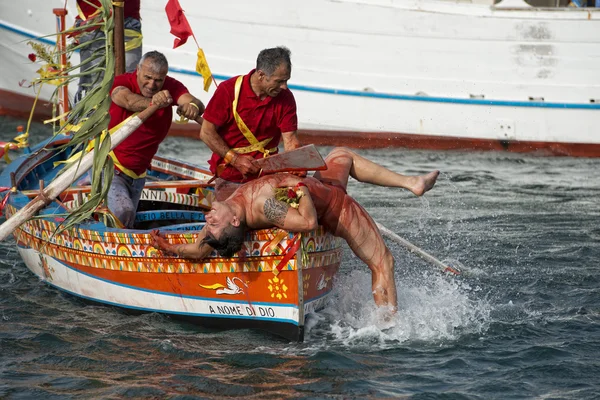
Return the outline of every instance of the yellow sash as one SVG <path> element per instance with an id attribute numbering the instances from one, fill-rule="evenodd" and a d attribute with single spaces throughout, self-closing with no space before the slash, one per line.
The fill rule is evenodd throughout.
<path id="1" fill-rule="evenodd" d="M 137 179 L 144 178 L 147 174 L 146 170 L 140 175 L 138 175 L 133 171 L 125 167 L 120 163 L 116 157 L 116 156 L 112 150 L 109 154 L 109 155 L 113 160 L 115 166 L 125 174 L 133 179 Z"/>
<path id="2" fill-rule="evenodd" d="M 232 149 L 239 154 L 244 154 L 259 150 L 266 157 L 271 153 L 277 151 L 277 147 L 269 149 L 265 149 L 265 147 L 273 138 L 268 138 L 261 141 L 257 139 L 244 122 L 238 113 L 237 110 L 239 95 L 244 76 L 240 76 L 236 79 L 235 88 L 235 94 L 232 106 L 233 110 L 233 114 L 237 125 L 241 132 L 250 144 L 249 146 L 241 147 Z"/>
<path id="3" fill-rule="evenodd" d="M 94 11 L 89 17 L 86 17 L 82 10 L 81 9 L 78 3 L 76 3 L 76 5 L 77 11 L 79 16 L 82 21 L 86 21 L 89 18 L 91 18 L 95 16 L 100 13 L 101 9 L 99 8 Z"/>
<path id="4" fill-rule="evenodd" d="M 133 171 L 123 166 L 119 161 L 112 150 L 108 155 L 114 160 L 114 165 L 118 167 L 124 174 L 134 179 L 138 179 L 142 178 L 146 176 L 146 171 L 140 175 L 137 174 Z M 61 161 L 53 163 L 55 167 L 60 164 L 70 164 L 74 162 L 79 160 L 82 156 L 82 152 L 79 152 L 69 157 L 66 161 Z M 140 114 L 136 112 L 123 121 L 111 129 L 107 132 L 111 135 L 118 130 L 126 123 L 138 114 Z M 90 152 L 94 147 L 94 142 L 90 142 L 86 148 L 86 152 Z M 101 134 L 101 140 L 105 137 L 106 131 Z"/>

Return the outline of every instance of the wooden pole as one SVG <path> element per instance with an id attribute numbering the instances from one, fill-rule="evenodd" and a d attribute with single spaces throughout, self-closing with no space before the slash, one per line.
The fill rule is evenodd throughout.
<path id="1" fill-rule="evenodd" d="M 392 239 L 406 248 L 421 258 L 427 261 L 440 268 L 444 272 L 449 272 L 455 275 L 459 275 L 460 271 L 445 264 L 423 250 L 401 237 L 378 222 L 376 222 L 377 225 L 382 234 Z"/>
<path id="2" fill-rule="evenodd" d="M 65 30 L 65 17 L 68 12 L 65 8 L 54 8 L 53 11 L 57 18 L 57 48 L 60 55 L 60 60 L 61 64 L 60 67 L 61 75 L 66 76 L 67 60 L 66 47 L 67 49 L 66 38 L 66 34 L 62 32 Z M 68 94 L 68 85 L 63 85 L 59 92 L 59 102 L 61 109 L 60 114 L 68 113 L 70 109 Z M 62 122 L 66 121 L 66 116 L 62 121 Z"/>
<path id="3" fill-rule="evenodd" d="M 125 73 L 125 47 L 124 24 L 124 7 L 121 5 L 113 5 L 114 17 L 114 22 L 113 41 L 115 60 L 115 76 Z"/>
<path id="4" fill-rule="evenodd" d="M 66 189 L 93 166 L 94 150 L 88 153 L 82 158 L 81 162 L 73 165 L 61 175 L 53 180 L 46 188 L 42 190 L 38 196 L 30 201 L 26 206 L 21 209 L 0 226 L 0 241 L 2 241 L 23 223 L 33 216 Z M 149 107 L 133 118 L 125 124 L 111 136 L 111 150 L 113 149 L 130 135 L 148 118 L 159 108 L 155 105 Z"/>

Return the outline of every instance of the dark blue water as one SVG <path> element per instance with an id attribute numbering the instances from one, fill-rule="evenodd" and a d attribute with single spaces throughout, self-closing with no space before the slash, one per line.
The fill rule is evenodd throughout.
<path id="1" fill-rule="evenodd" d="M 369 270 L 347 250 L 332 298 L 326 309 L 309 320 L 305 343 L 296 344 L 255 331 L 213 331 L 174 321 L 159 315 L 129 316 L 114 308 L 86 305 L 44 285 L 28 270 L 17 255 L 12 239 L 0 244 L 0 398 L 15 399 L 40 398 L 171 398 L 288 398 L 541 399 L 600 399 L 600 194 L 600 159 L 553 158 L 497 153 L 438 152 L 395 149 L 360 151 L 364 155 L 397 171 L 413 174 L 440 168 L 443 172 L 435 188 L 421 199 L 405 192 L 351 183 L 349 190 L 380 223 L 442 260 L 461 266 L 465 274 L 459 278 L 447 277 L 391 240 L 387 241 L 395 256 L 400 311 L 394 321 L 380 321 L 371 297 Z M 170 137 L 161 148 L 162 153 L 203 164 L 209 154 L 203 143 Z M 12 139 L 16 121 L 0 118 L 1 139 Z"/>

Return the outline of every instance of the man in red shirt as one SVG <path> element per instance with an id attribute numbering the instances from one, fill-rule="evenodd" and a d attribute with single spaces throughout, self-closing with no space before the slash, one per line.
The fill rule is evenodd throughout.
<path id="1" fill-rule="evenodd" d="M 297 119 L 295 98 L 286 85 L 291 75 L 290 50 L 284 47 L 278 47 L 262 50 L 258 55 L 256 67 L 246 75 L 232 78 L 220 84 L 208 104 L 204 116 L 200 137 L 214 153 L 209 161 L 211 171 L 218 177 L 215 182 L 216 196 L 218 200 L 227 198 L 241 183 L 257 178 L 261 170 L 254 164 L 254 160 L 278 152 L 278 146 L 281 138 L 286 151 L 301 146 L 297 137 Z"/>
<path id="2" fill-rule="evenodd" d="M 144 110 L 152 103 L 160 108 L 132 134 L 116 147 L 111 154 L 115 164 L 115 174 L 108 195 L 108 207 L 126 228 L 132 228 L 137 207 L 145 181 L 145 175 L 160 144 L 167 135 L 173 118 L 172 107 L 173 103 L 178 104 L 178 114 L 202 124 L 201 116 L 204 111 L 204 105 L 200 100 L 191 95 L 183 84 L 167 75 L 168 63 L 163 54 L 153 50 L 143 56 L 136 71 L 115 77 L 111 94 L 112 103 L 109 110 L 111 118 L 108 129 L 113 128 L 135 113 Z"/>

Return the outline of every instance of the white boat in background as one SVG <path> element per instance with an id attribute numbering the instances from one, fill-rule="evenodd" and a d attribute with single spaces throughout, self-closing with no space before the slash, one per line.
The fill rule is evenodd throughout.
<path id="1" fill-rule="evenodd" d="M 301 3 L 271 0 L 206 2 L 179 0 L 217 81 L 248 72 L 254 65 L 257 54 L 263 48 L 284 45 L 292 50 L 293 71 L 290 86 L 297 100 L 302 141 L 306 142 L 364 147 L 384 147 L 393 146 L 438 149 L 465 149 L 525 151 L 574 156 L 600 156 L 600 9 L 565 7 L 532 7 L 520 0 L 506 0 L 494 5 L 493 1 L 399 0 L 307 0 Z M 13 94 L 32 96 L 34 91 L 18 86 L 20 80 L 33 78 L 38 67 L 26 58 L 30 51 L 25 41 L 56 31 L 52 9 L 64 7 L 64 0 L 20 0 L 18 7 L 9 2 L 0 3 L 0 45 L 2 49 L 0 84 L 3 100 L 0 105 L 5 111 L 24 98 Z M 141 10 L 144 51 L 155 49 L 165 53 L 170 62 L 171 75 L 182 81 L 206 103 L 213 92 L 202 92 L 202 79 L 194 72 L 197 47 L 192 38 L 183 46 L 172 50 L 173 39 L 164 9 L 166 0 L 143 0 Z M 68 0 L 68 26 L 75 15 L 74 0 Z M 190 126 L 189 134 L 197 135 L 197 127 Z M 44 91 L 41 98 L 49 98 L 50 92 Z"/>

